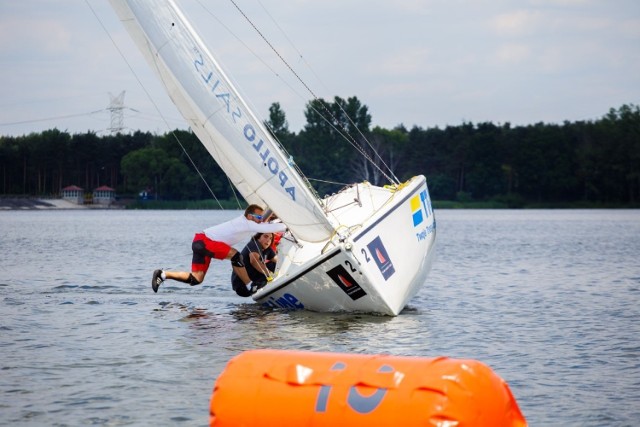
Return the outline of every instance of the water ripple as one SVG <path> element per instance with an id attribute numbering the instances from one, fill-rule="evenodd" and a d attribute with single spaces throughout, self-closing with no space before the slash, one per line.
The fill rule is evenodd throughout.
<path id="1" fill-rule="evenodd" d="M 236 214 L 232 212 L 50 212 L 0 213 L 0 227 L 7 232 L 0 244 L 0 271 L 12 279 L 0 284 L 0 337 L 1 359 L 0 405 L 5 425 L 208 425 L 208 404 L 215 380 L 230 359 L 245 350 L 258 348 L 400 355 L 424 357 L 445 356 L 476 359 L 486 363 L 508 382 L 530 425 L 631 426 L 640 419 L 640 310 L 640 267 L 636 259 L 640 249 L 640 211 L 437 211 L 439 231 L 436 263 L 425 285 L 398 317 L 337 313 L 286 312 L 261 308 L 235 295 L 228 283 L 229 263 L 214 262 L 203 287 L 191 287 L 176 283 L 166 284 L 157 295 L 150 290 L 150 273 L 158 267 L 185 269 L 190 267 L 190 240 L 195 231 Z M 67 262 L 78 258 L 80 268 Z M 23 265 L 38 265 L 37 269 L 23 269 Z M 42 247 L 42 239 L 54 244 Z"/>

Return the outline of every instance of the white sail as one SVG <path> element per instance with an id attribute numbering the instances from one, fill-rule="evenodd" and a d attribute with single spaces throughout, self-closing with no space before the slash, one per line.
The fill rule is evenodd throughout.
<path id="1" fill-rule="evenodd" d="M 310 242 L 326 241 L 333 233 L 334 227 L 325 214 L 319 202 L 302 177 L 297 173 L 270 134 L 250 110 L 218 64 L 173 1 L 125 0 L 111 0 L 111 4 L 126 28 L 146 58 L 159 75 L 172 100 L 203 144 L 248 202 L 271 207 L 298 238 Z"/>

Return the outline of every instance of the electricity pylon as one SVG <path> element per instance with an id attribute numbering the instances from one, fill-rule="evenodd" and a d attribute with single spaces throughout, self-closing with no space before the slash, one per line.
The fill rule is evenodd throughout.
<path id="1" fill-rule="evenodd" d="M 111 101 L 107 110 L 111 111 L 111 125 L 108 129 L 111 133 L 115 134 L 124 131 L 124 116 L 123 111 L 125 107 L 124 102 L 125 91 L 122 91 L 119 95 L 115 97 L 109 92 L 110 100 Z"/>

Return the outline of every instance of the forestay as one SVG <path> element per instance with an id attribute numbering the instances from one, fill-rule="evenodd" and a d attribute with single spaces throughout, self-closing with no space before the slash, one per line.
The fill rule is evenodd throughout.
<path id="1" fill-rule="evenodd" d="M 146 58 L 159 75 L 171 98 L 202 143 L 248 202 L 269 206 L 288 226 L 294 235 L 303 240 L 314 242 L 328 240 L 334 229 L 313 192 L 309 190 L 304 179 L 297 173 L 264 126 L 250 110 L 217 62 L 172 0 L 157 1 L 139 0 L 111 0 L 112 6 Z"/>

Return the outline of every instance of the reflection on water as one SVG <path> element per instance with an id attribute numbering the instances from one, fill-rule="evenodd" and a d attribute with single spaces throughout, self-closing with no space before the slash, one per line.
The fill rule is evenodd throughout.
<path id="1" fill-rule="evenodd" d="M 1 366 L 0 395 L 1 425 L 208 425 L 208 403 L 215 380 L 230 359 L 245 350 L 263 348 L 432 357 L 440 355 L 476 359 L 489 365 L 508 382 L 530 425 L 633 426 L 640 417 L 640 321 L 640 265 L 636 260 L 640 249 L 640 211 L 439 211 L 438 216 L 439 237 L 436 262 L 426 284 L 399 317 L 339 313 L 287 312 L 263 308 L 234 294 L 229 284 L 230 267 L 228 262 L 214 262 L 203 286 L 193 287 L 167 282 L 156 295 L 150 289 L 151 272 L 157 268 L 189 269 L 192 233 L 233 216 L 238 212 L 191 211 L 137 212 L 41 212 L 0 212 L 0 332 Z"/>

